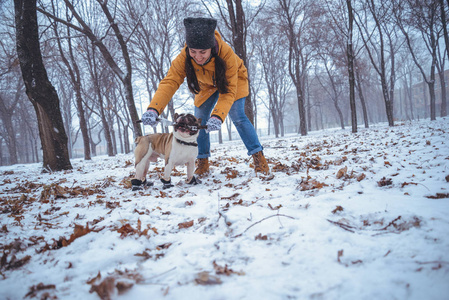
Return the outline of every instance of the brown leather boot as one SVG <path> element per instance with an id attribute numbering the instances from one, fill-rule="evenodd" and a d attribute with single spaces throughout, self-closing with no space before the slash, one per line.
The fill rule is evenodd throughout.
<path id="1" fill-rule="evenodd" d="M 267 162 L 262 151 L 261 151 L 252 155 L 254 162 L 254 167 L 256 174 L 259 173 L 263 173 L 261 174 L 268 175 L 270 172 L 269 167 Z"/>
<path id="2" fill-rule="evenodd" d="M 194 173 L 200 177 L 207 175 L 209 172 L 209 163 L 208 158 L 198 158 L 197 161 L 197 167 Z"/>

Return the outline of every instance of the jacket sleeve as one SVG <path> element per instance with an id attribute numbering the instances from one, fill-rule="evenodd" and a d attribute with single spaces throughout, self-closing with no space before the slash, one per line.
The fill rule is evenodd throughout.
<path id="1" fill-rule="evenodd" d="M 226 63 L 227 70 L 226 71 L 226 76 L 228 83 L 228 93 L 224 94 L 220 94 L 216 105 L 214 109 L 211 114 L 220 118 L 224 122 L 225 119 L 235 100 L 237 89 L 238 78 L 239 62 L 243 63 L 240 58 L 236 55 L 229 45 L 224 42 L 221 50 L 222 54 L 221 57 Z"/>
<path id="2" fill-rule="evenodd" d="M 164 79 L 160 82 L 158 87 L 148 107 L 157 110 L 160 115 L 175 93 L 183 82 L 186 76 L 185 65 L 185 47 L 178 56 L 173 60 L 168 72 Z"/>

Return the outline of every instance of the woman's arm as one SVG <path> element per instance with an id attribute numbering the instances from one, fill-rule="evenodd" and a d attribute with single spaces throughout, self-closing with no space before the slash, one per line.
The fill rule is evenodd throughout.
<path id="1" fill-rule="evenodd" d="M 155 93 L 148 107 L 156 110 L 160 115 L 175 93 L 179 88 L 179 86 L 183 83 L 186 76 L 185 67 L 185 47 L 178 56 L 173 60 L 169 70 L 166 76 L 159 84 L 158 88 Z"/>

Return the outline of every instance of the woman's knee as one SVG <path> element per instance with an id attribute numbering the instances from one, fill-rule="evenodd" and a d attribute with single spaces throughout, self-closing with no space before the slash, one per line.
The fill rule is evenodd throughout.
<path id="1" fill-rule="evenodd" d="M 242 111 L 238 111 L 233 113 L 234 114 L 230 114 L 230 117 L 234 125 L 237 126 L 248 123 L 250 123 L 250 122 L 243 109 Z"/>

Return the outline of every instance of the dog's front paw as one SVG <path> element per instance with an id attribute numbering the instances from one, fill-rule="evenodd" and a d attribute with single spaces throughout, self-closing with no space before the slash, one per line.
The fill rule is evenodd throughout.
<path id="1" fill-rule="evenodd" d="M 187 184 L 194 185 L 201 184 L 201 181 L 194 176 L 193 176 L 191 180 L 188 182 L 187 183 Z"/>
<path id="2" fill-rule="evenodd" d="M 171 184 L 171 179 L 167 181 L 167 180 L 162 179 L 164 178 L 160 178 L 160 179 L 163 184 L 163 189 L 167 189 L 172 187 L 175 185 Z"/>

